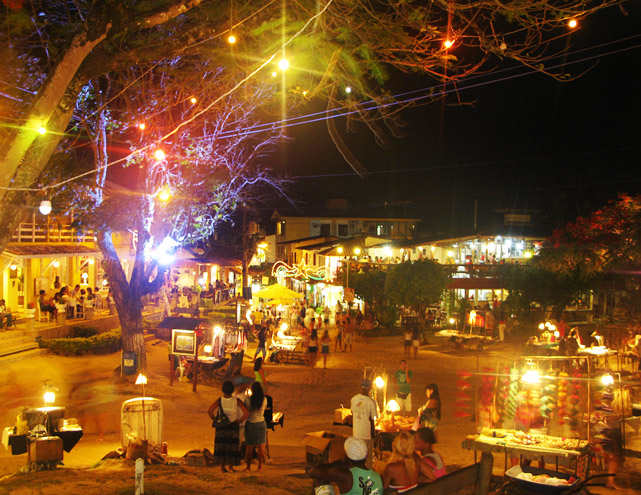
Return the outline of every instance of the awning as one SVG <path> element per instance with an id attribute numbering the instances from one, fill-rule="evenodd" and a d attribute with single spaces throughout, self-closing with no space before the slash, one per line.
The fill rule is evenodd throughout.
<path id="1" fill-rule="evenodd" d="M 17 259 L 49 258 L 56 257 L 93 256 L 101 255 L 100 251 L 94 247 L 86 245 L 52 244 L 36 244 L 22 243 L 20 244 L 10 244 L 2 254 L 6 256 L 11 256 Z"/>
<path id="2" fill-rule="evenodd" d="M 499 279 L 495 278 L 453 278 L 446 288 L 449 289 L 484 290 L 497 290 L 505 288 Z"/>
<path id="3" fill-rule="evenodd" d="M 185 317 L 179 316 L 181 317 L 166 317 L 156 328 L 174 329 L 189 330 L 194 330 L 202 324 L 207 323 L 207 320 L 199 318 L 193 318 Z"/>

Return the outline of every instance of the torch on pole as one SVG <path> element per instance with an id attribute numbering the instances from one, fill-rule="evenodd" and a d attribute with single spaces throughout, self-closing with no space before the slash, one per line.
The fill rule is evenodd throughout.
<path id="1" fill-rule="evenodd" d="M 135 384 L 142 386 L 142 408 L 143 430 L 143 436 L 144 436 L 143 440 L 145 441 L 147 440 L 146 423 L 145 399 L 145 385 L 147 384 L 147 380 L 146 376 L 140 373 L 137 378 Z"/>

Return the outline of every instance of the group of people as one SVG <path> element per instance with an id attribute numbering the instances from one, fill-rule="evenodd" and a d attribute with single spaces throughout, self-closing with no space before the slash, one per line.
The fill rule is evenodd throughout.
<path id="1" fill-rule="evenodd" d="M 51 314 L 52 319 L 56 317 L 59 311 L 64 309 L 68 317 L 84 315 L 85 309 L 91 309 L 100 304 L 100 299 L 99 288 L 92 289 L 91 287 L 83 288 L 78 284 L 71 291 L 67 285 L 63 287 L 50 298 L 47 298 L 45 290 L 39 290 L 38 304 L 41 312 L 47 312 Z"/>
<path id="2" fill-rule="evenodd" d="M 337 485 L 341 495 L 382 495 L 387 488 L 394 489 L 400 494 L 406 492 L 421 484 L 430 483 L 446 474 L 445 464 L 441 455 L 433 450 L 436 439 L 432 429 L 422 428 L 415 432 L 401 432 L 393 439 L 392 452 L 380 474 L 368 464 L 368 446 L 366 441 L 355 436 L 348 437 L 344 444 L 346 459 L 332 463 L 315 466 L 309 473 L 318 488 L 316 493 L 323 493 L 322 489 L 331 483 Z M 333 493 L 329 488 L 324 493 Z"/>
<path id="3" fill-rule="evenodd" d="M 402 432 L 397 435 L 392 444 L 392 454 L 382 473 L 382 481 L 384 488 L 393 487 L 400 493 L 414 487 L 419 483 L 432 481 L 446 472 L 441 456 L 432 451 L 432 445 L 436 443 L 435 432 L 441 417 L 441 406 L 438 385 L 429 383 L 425 389 L 425 402 L 418 410 L 417 418 L 413 426 L 414 432 Z M 378 407 L 370 395 L 372 385 L 370 380 L 364 379 L 361 383 L 361 391 L 351 399 L 353 437 L 362 440 L 366 447 L 364 466 L 372 468 L 373 441 L 375 434 L 375 421 L 378 415 Z M 409 368 L 406 360 L 401 360 L 399 369 L 394 376 L 397 389 L 397 400 L 401 409 L 399 413 L 410 413 L 412 409 L 411 400 L 411 387 L 413 375 Z M 427 455 L 431 460 L 422 459 Z"/>
<path id="4" fill-rule="evenodd" d="M 264 392 L 263 387 L 257 380 L 253 382 L 250 389 L 251 393 L 247 394 L 242 398 L 235 395 L 235 389 L 232 381 L 225 381 L 222 386 L 222 396 L 212 403 L 208 410 L 209 417 L 215 422 L 221 410 L 227 418 L 227 424 L 216 427 L 214 446 L 214 462 L 220 466 L 223 472 L 235 471 L 235 467 L 241 464 L 242 457 L 241 444 L 244 444 L 244 457 L 247 471 L 251 470 L 252 460 L 256 455 L 258 471 L 262 471 L 265 453 L 266 431 L 265 411 L 268 405 L 268 399 Z"/>

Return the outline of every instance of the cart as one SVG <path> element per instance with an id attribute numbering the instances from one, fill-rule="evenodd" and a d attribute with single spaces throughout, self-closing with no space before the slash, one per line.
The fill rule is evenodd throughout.
<path id="1" fill-rule="evenodd" d="M 42 470 L 55 469 L 57 465 L 61 463 L 63 459 L 63 442 L 61 438 L 57 436 L 27 436 L 27 449 L 29 470 L 33 472 Z"/>
<path id="2" fill-rule="evenodd" d="M 582 489 L 587 486 L 595 486 L 600 484 L 594 483 L 589 483 L 592 479 L 603 477 L 614 476 L 610 473 L 606 473 L 589 476 L 583 480 L 570 474 L 527 466 L 522 466 L 516 465 L 505 472 L 506 480 L 499 492 L 505 495 L 536 495 L 540 494 L 559 495 L 565 495 L 578 494 L 582 493 Z M 565 480 L 565 483 L 559 484 L 550 484 L 533 481 L 519 477 L 522 473 L 529 474 L 533 476 L 543 476 L 551 478 L 557 478 L 561 480 Z"/>

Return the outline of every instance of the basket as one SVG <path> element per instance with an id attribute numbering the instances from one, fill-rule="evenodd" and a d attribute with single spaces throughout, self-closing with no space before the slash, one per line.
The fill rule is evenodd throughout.
<path id="1" fill-rule="evenodd" d="M 517 486 L 526 491 L 535 494 L 560 494 L 566 491 L 571 491 L 581 480 L 577 478 L 567 484 L 559 485 L 550 485 L 518 478 L 518 475 L 522 473 L 530 473 L 535 476 L 542 475 L 563 479 L 570 481 L 573 476 L 569 474 L 527 466 L 522 466 L 516 465 L 505 472 L 506 477 Z"/>

